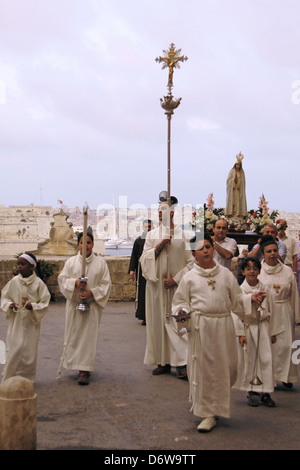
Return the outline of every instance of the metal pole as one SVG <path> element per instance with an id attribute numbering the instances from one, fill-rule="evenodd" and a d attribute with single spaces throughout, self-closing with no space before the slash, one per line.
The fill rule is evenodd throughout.
<path id="1" fill-rule="evenodd" d="M 169 68 L 168 85 L 168 95 L 161 99 L 161 105 L 164 110 L 168 120 L 168 140 L 167 144 L 168 158 L 167 191 L 168 195 L 167 198 L 169 207 L 168 230 L 170 237 L 171 219 L 171 144 L 171 118 L 175 109 L 179 106 L 181 99 L 175 100 L 172 94 L 174 68 L 180 68 L 179 62 L 183 62 L 189 59 L 185 56 L 180 55 L 182 49 L 176 50 L 175 46 L 172 42 L 168 51 L 163 50 L 165 56 L 154 59 L 159 63 L 163 63 L 162 69 Z M 167 277 L 170 278 L 170 270 L 169 245 L 167 247 Z M 168 288 L 167 293 L 167 319 L 170 312 L 170 293 Z"/>

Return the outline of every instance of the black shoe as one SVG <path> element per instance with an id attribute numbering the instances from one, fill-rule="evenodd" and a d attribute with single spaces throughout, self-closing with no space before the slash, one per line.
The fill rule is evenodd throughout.
<path id="1" fill-rule="evenodd" d="M 164 366 L 158 365 L 158 367 L 152 371 L 152 375 L 161 375 L 167 373 L 169 373 L 171 369 L 171 366 L 168 364 Z"/>
<path id="2" fill-rule="evenodd" d="M 274 401 L 272 399 L 269 393 L 265 393 L 261 395 L 261 400 L 264 405 L 268 407 L 275 407 L 276 405 Z"/>
<path id="3" fill-rule="evenodd" d="M 285 387 L 289 389 L 293 388 L 293 383 L 288 383 L 282 382 L 282 383 Z"/>
<path id="4" fill-rule="evenodd" d="M 187 371 L 187 370 L 186 366 L 180 366 L 176 368 L 176 374 L 178 379 L 188 380 Z"/>
<path id="5" fill-rule="evenodd" d="M 251 406 L 255 407 L 258 406 L 259 402 L 259 393 L 249 391 L 247 397 L 248 401 L 248 405 Z"/>
<path id="6" fill-rule="evenodd" d="M 90 372 L 86 371 L 79 371 L 78 384 L 81 385 L 88 385 L 89 383 Z"/>

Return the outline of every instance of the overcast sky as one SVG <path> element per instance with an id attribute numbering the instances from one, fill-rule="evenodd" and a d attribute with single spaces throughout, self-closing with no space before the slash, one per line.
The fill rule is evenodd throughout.
<path id="1" fill-rule="evenodd" d="M 0 114 L 1 204 L 10 205 L 38 204 L 56 206 L 59 199 L 69 207 L 83 206 L 86 200 L 91 208 L 125 199 L 129 208 L 138 203 L 148 207 L 157 202 L 159 191 L 167 189 L 167 120 L 159 100 L 167 94 L 168 71 L 154 60 L 173 44 L 189 58 L 174 73 L 173 96 L 182 100 L 171 121 L 171 193 L 178 197 L 180 204 L 201 204 L 213 192 L 216 207 L 224 207 L 226 199 L 226 179 L 239 151 L 243 153 L 248 209 L 256 209 L 262 192 L 272 209 L 300 212 L 299 196 L 300 114 L 300 4 L 298 0 L 141 0 L 0 0 Z"/>

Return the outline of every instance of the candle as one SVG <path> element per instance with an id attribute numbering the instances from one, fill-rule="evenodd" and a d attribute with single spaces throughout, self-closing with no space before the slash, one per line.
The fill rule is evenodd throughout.
<path id="1" fill-rule="evenodd" d="M 82 278 L 85 278 L 86 264 L 86 256 L 87 236 L 87 225 L 88 215 L 88 211 L 87 207 L 84 207 L 83 210 L 83 235 L 82 254 Z"/>

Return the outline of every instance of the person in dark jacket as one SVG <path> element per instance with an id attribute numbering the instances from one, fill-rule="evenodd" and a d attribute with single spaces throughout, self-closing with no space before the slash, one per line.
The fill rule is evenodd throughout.
<path id="1" fill-rule="evenodd" d="M 145 307 L 145 295 L 146 279 L 142 276 L 142 271 L 139 260 L 141 255 L 143 251 L 145 240 L 147 234 L 153 227 L 152 221 L 148 219 L 143 221 L 143 231 L 142 235 L 137 238 L 134 243 L 130 260 L 129 269 L 128 273 L 129 273 L 131 278 L 136 280 L 136 291 L 137 307 L 135 315 L 138 319 L 142 320 L 142 324 L 146 326 Z"/>

